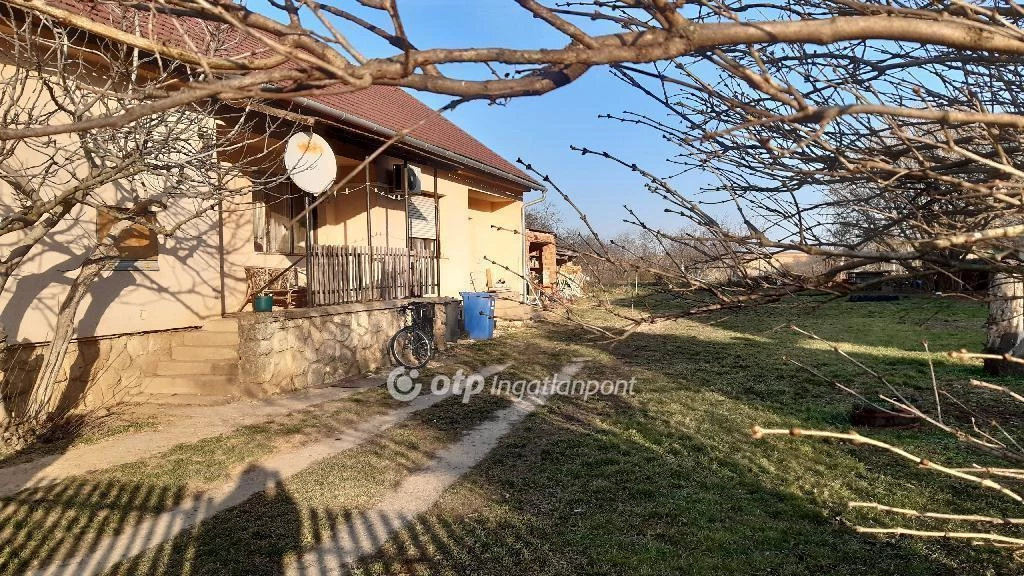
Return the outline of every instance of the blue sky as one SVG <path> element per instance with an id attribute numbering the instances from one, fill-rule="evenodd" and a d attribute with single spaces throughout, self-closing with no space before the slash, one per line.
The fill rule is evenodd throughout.
<path id="1" fill-rule="evenodd" d="M 613 233 L 630 227 L 621 221 L 624 216 L 623 203 L 642 213 L 650 224 L 676 230 L 681 224 L 678 218 L 663 212 L 664 204 L 642 188 L 642 180 L 630 171 L 608 161 L 591 156 L 583 157 L 569 150 L 570 144 L 611 151 L 663 176 L 674 172 L 664 160 L 677 150 L 647 130 L 597 118 L 598 114 L 645 110 L 660 117 L 665 115 L 641 95 L 612 77 L 606 69 L 593 69 L 572 85 L 542 96 L 516 99 L 501 107 L 483 102 L 468 102 L 446 116 L 510 161 L 520 157 L 551 176 L 604 232 Z M 534 47 L 564 45 L 565 39 L 509 0 L 407 0 L 399 3 L 410 38 L 419 48 L 474 46 Z M 368 57 L 390 56 L 395 49 L 360 31 L 346 31 Z M 680 190 L 694 193 L 701 183 L 697 176 L 685 176 L 673 181 Z M 430 94 L 414 94 L 437 109 L 450 99 Z M 448 68 L 447 73 L 482 75 L 485 70 Z M 250 0 L 249 6 L 258 10 L 265 0 Z M 563 212 L 570 216 L 570 209 L 563 206 Z"/>

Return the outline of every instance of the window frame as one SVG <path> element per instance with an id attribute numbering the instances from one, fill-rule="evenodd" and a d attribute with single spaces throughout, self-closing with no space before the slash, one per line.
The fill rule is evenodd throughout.
<path id="1" fill-rule="evenodd" d="M 123 255 L 126 248 L 119 241 L 116 247 L 120 256 L 104 266 L 105 269 L 115 271 L 159 271 L 160 242 L 158 235 L 155 230 L 133 222 L 129 228 L 135 228 L 137 234 L 143 232 L 147 237 L 148 245 L 152 247 L 152 255 L 139 258 L 133 258 Z M 101 241 L 109 232 L 110 228 L 122 220 L 115 215 L 121 207 L 109 205 L 102 205 L 96 207 L 96 235 L 97 241 Z M 156 225 L 156 214 L 149 213 L 144 217 Z M 122 238 L 122 242 L 129 238 Z"/>
<path id="2" fill-rule="evenodd" d="M 261 210 L 263 223 L 262 238 L 263 247 L 259 247 L 260 239 L 257 235 L 258 218 L 254 214 L 253 221 L 253 253 L 268 255 L 301 256 L 306 255 L 306 247 L 300 246 L 306 242 L 306 228 L 307 222 L 296 223 L 289 232 L 290 241 L 288 249 L 284 251 L 272 248 L 279 242 L 271 236 L 271 207 L 277 205 L 277 201 L 268 204 L 267 197 L 268 189 L 286 190 L 284 197 L 288 199 L 287 206 L 287 214 L 283 214 L 288 220 L 292 219 L 308 206 L 309 194 L 303 191 L 289 181 L 283 181 L 269 187 L 253 190 L 253 200 L 254 210 Z M 317 210 L 313 209 L 309 223 L 312 227 L 310 238 L 315 243 L 317 222 Z M 301 238 L 296 233 L 297 229 L 302 231 Z"/>

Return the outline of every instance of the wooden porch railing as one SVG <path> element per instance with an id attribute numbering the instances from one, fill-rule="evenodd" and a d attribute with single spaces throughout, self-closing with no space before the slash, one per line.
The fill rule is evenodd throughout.
<path id="1" fill-rule="evenodd" d="M 354 302 L 408 298 L 438 293 L 437 259 L 432 252 L 402 248 L 326 245 L 314 245 L 309 249 L 309 306 L 320 306 Z"/>

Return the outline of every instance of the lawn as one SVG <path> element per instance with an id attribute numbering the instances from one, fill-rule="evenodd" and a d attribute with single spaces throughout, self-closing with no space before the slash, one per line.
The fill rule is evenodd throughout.
<path id="1" fill-rule="evenodd" d="M 884 372 L 896 385 L 925 395 L 931 385 L 921 341 L 927 338 L 933 350 L 979 348 L 986 311 L 977 304 L 937 299 L 908 299 L 892 303 L 822 303 L 822 299 L 797 299 L 750 312 L 659 324 L 613 345 L 584 344 L 578 329 L 534 328 L 519 335 L 537 349 L 568 350 L 594 358 L 582 378 L 638 377 L 635 397 L 598 400 L 559 399 L 534 417 L 403 534 L 358 568 L 358 574 L 894 574 L 1002 574 L 1021 571 L 1004 553 L 960 543 L 858 535 L 847 524 L 893 521 L 877 515 L 852 516 L 845 508 L 848 500 L 866 500 L 930 510 L 966 511 L 959 498 L 969 496 L 974 510 L 1006 514 L 1014 510 L 1002 499 L 919 469 L 879 452 L 834 443 L 784 438 L 753 441 L 751 425 L 847 429 L 851 398 L 782 359 L 787 356 L 870 391 L 878 386 L 830 350 L 785 328 L 791 322 L 844 346 L 853 356 Z M 972 456 L 943 434 L 921 429 L 867 433 L 908 445 L 932 458 L 970 462 Z M 951 384 L 981 374 L 978 366 L 935 357 L 937 379 Z M 504 344 L 499 340 L 484 346 L 498 357 Z M 590 320 L 612 325 L 613 317 L 592 314 Z M 671 303 L 640 303 L 665 309 Z"/>
<path id="2" fill-rule="evenodd" d="M 543 378 L 576 356 L 590 358 L 577 379 L 637 378 L 633 397 L 556 398 L 526 419 L 480 464 L 445 493 L 435 506 L 354 568 L 355 574 L 580 574 L 893 574 L 1003 574 L 1023 571 L 1005 552 L 963 543 L 856 534 L 850 524 L 889 525 L 897 518 L 846 510 L 848 500 L 865 500 L 919 509 L 1023 516 L 1007 501 L 981 489 L 954 482 L 869 448 L 787 437 L 752 440 L 752 425 L 848 430 L 852 398 L 786 360 L 785 356 L 866 392 L 879 392 L 879 384 L 826 346 L 787 329 L 790 322 L 834 342 L 930 408 L 931 381 L 922 339 L 937 351 L 980 347 L 986 310 L 979 304 L 945 299 L 914 298 L 888 303 L 825 302 L 818 298 L 799 298 L 751 311 L 655 324 L 611 345 L 574 326 L 543 322 L 487 342 L 459 346 L 435 371 L 448 373 L 511 360 L 505 378 Z M 332 457 L 280 483 L 277 487 L 112 570 L 116 574 L 279 574 L 288 560 L 334 533 L 348 520 L 377 505 L 387 491 L 428 462 L 433 454 L 508 403 L 506 399 L 481 394 L 467 406 L 451 399 L 427 409 L 367 444 Z M 390 406 L 377 390 L 326 413 L 308 412 L 176 449 L 169 458 L 153 459 L 1 502 L 5 521 L 0 529 L 0 572 L 17 573 L 32 561 L 86 549 L 97 535 L 127 528 L 139 517 L 159 512 L 275 447 L 353 423 Z M 861 431 L 944 463 L 985 462 L 949 437 L 928 428 Z M 980 366 L 932 354 L 937 379 L 958 394 L 967 379 L 981 375 Z M 674 304 L 653 298 L 619 304 L 666 311 Z M 616 316 L 590 311 L 587 321 L 608 327 L 622 323 Z M 1007 413 L 1004 403 L 993 396 L 984 406 Z"/>

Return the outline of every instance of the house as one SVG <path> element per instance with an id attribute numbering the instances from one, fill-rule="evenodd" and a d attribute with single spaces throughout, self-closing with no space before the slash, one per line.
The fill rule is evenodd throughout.
<path id="1" fill-rule="evenodd" d="M 398 131 L 421 124 L 305 215 L 296 219 L 315 199 L 284 178 L 271 189 L 254 187 L 242 179 L 231 184 L 247 191 L 190 222 L 180 235 L 166 240 L 142 233 L 124 247 L 123 260 L 90 288 L 76 324 L 76 339 L 64 368 L 82 402 L 127 395 L 170 400 L 268 394 L 284 390 L 325 385 L 385 364 L 385 344 L 402 323 L 399 307 L 410 299 L 433 302 L 438 341 L 457 330 L 457 306 L 450 305 L 462 291 L 479 291 L 501 284 L 509 299 L 521 299 L 524 292 L 523 195 L 542 186 L 472 136 L 401 89 L 377 86 L 362 91 L 301 98 L 261 111 L 276 122 L 294 122 L 293 130 L 322 136 L 334 151 L 339 175 L 347 175 Z M 5 379 L 32 382 L 32 365 L 53 333 L 55 315 L 80 256 L 76 248 L 91 243 L 111 218 L 101 210 L 82 208 L 39 245 L 0 296 L 0 314 L 13 354 L 5 363 Z M 280 308 L 267 314 L 250 311 L 253 292 L 274 292 Z M 160 15 L 146 30 L 155 35 L 177 34 L 180 30 Z M 0 183 L 0 210 L 12 208 L 11 191 Z M 88 14 L 95 19 L 117 17 L 98 8 Z M 277 143 L 278 134 L 266 133 L 267 143 Z M 18 386 L 6 386 L 8 396 L 18 394 Z"/>

